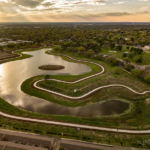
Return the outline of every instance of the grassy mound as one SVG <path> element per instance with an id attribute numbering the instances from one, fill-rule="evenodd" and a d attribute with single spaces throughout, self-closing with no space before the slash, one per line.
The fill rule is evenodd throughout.
<path id="1" fill-rule="evenodd" d="M 39 69 L 44 70 L 60 70 L 66 68 L 64 66 L 58 65 L 45 65 L 38 67 Z"/>

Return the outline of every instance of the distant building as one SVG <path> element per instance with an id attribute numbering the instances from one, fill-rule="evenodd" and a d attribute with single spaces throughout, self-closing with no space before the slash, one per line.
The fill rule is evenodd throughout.
<path id="1" fill-rule="evenodd" d="M 128 36 L 127 38 L 126 36 L 125 40 L 129 40 Z"/>
<path id="2" fill-rule="evenodd" d="M 150 45 L 146 45 L 144 48 L 147 50 L 150 50 Z"/>
<path id="3" fill-rule="evenodd" d="M 142 46 L 140 45 L 136 45 L 137 48 L 140 48 Z"/>
<path id="4" fill-rule="evenodd" d="M 129 54 L 129 52 L 124 52 L 125 54 Z"/>

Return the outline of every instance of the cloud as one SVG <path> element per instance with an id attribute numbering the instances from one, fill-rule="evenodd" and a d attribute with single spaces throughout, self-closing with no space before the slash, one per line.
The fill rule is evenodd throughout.
<path id="1" fill-rule="evenodd" d="M 26 7 L 33 8 L 34 8 L 40 5 L 44 0 L 11 0 L 11 2 L 16 4 L 19 5 Z"/>
<path id="2" fill-rule="evenodd" d="M 121 4 L 125 3 L 123 0 L 122 2 L 117 2 L 112 4 Z"/>
<path id="3" fill-rule="evenodd" d="M 150 10 L 150 6 L 146 6 L 148 7 L 143 7 L 139 10 Z"/>

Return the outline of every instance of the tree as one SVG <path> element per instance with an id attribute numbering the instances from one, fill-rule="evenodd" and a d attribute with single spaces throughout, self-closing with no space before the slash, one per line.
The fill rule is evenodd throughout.
<path id="1" fill-rule="evenodd" d="M 127 57 L 127 54 L 125 53 L 124 52 L 122 56 L 123 58 Z"/>
<path id="2" fill-rule="evenodd" d="M 113 69 L 113 73 L 116 74 L 122 74 L 123 71 L 122 68 L 118 67 L 116 67 Z"/>
<path id="3" fill-rule="evenodd" d="M 110 43 L 110 48 L 113 49 L 115 48 L 115 44 L 114 43 Z"/>
<path id="4" fill-rule="evenodd" d="M 115 66 L 119 66 L 121 62 L 117 59 L 115 59 L 112 61 L 112 65 Z"/>
<path id="5" fill-rule="evenodd" d="M 123 60 L 127 65 L 130 61 L 130 59 L 128 58 L 124 58 Z"/>
<path id="6" fill-rule="evenodd" d="M 132 70 L 132 74 L 143 80 L 146 74 L 146 71 L 144 70 Z"/>
<path id="7" fill-rule="evenodd" d="M 50 79 L 50 75 L 46 75 L 45 78 L 45 82 Z"/>
<path id="8" fill-rule="evenodd" d="M 104 54 L 100 54 L 100 53 L 95 57 L 99 60 L 103 60 L 104 58 Z"/>
<path id="9" fill-rule="evenodd" d="M 116 48 L 117 51 L 121 51 L 122 49 L 122 45 L 117 45 Z"/>
<path id="10" fill-rule="evenodd" d="M 145 78 L 144 76 L 144 81 L 146 81 L 149 85 L 150 83 L 150 76 L 146 76 Z"/>
<path id="11" fill-rule="evenodd" d="M 126 64 L 124 68 L 125 68 L 125 70 L 129 71 L 130 73 L 132 69 L 133 71 L 134 67 L 134 66 L 130 64 Z"/>
<path id="12" fill-rule="evenodd" d="M 61 47 L 54 47 L 54 49 L 53 47 L 54 51 L 60 51 L 61 49 Z"/>
<path id="13" fill-rule="evenodd" d="M 114 59 L 115 61 L 115 58 L 113 57 L 107 57 L 105 60 L 106 63 L 111 64 Z"/>
<path id="14" fill-rule="evenodd" d="M 78 51 L 83 52 L 81 53 L 85 52 L 86 49 L 85 48 L 81 46 L 81 47 L 78 48 Z"/>
<path id="15" fill-rule="evenodd" d="M 132 58 L 131 59 L 134 57 L 133 53 L 129 53 L 128 56 L 128 58 Z"/>
<path id="16" fill-rule="evenodd" d="M 143 56 L 137 55 L 132 59 L 137 63 L 142 63 L 143 60 L 142 57 Z"/>
<path id="17" fill-rule="evenodd" d="M 87 52 L 86 56 L 90 58 L 94 55 L 94 51 L 91 49 Z"/>
<path id="18" fill-rule="evenodd" d="M 73 52 L 74 48 L 70 46 L 71 47 L 67 47 L 67 50 L 66 48 L 67 52 Z"/>

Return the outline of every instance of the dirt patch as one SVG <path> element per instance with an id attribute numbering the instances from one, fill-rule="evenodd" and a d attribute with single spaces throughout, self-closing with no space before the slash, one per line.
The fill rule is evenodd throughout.
<path id="1" fill-rule="evenodd" d="M 1 60 L 4 61 L 6 59 L 13 58 L 17 56 L 17 55 L 10 53 L 12 52 L 8 52 L 2 51 L 4 52 L 0 52 L 0 62 Z"/>

